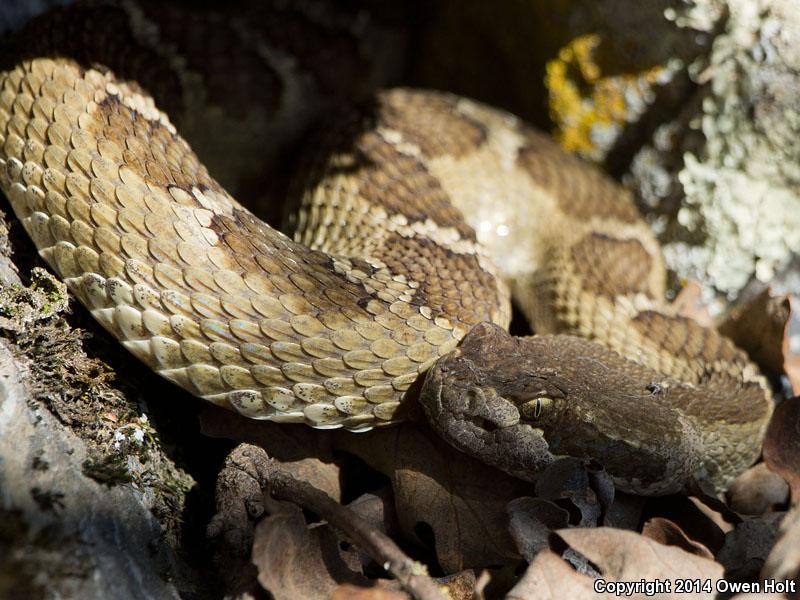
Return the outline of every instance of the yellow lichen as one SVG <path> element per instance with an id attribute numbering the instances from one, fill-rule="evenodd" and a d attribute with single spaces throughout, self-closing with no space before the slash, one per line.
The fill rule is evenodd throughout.
<path id="1" fill-rule="evenodd" d="M 605 75 L 597 59 L 597 53 L 603 37 L 595 32 L 576 37 L 558 51 L 557 57 L 546 64 L 545 84 L 548 91 L 550 116 L 555 125 L 554 135 L 564 148 L 594 160 L 601 160 L 623 125 L 639 116 L 647 102 L 646 97 L 665 69 L 658 65 L 636 71 L 628 69 L 615 69 L 615 75 Z"/>

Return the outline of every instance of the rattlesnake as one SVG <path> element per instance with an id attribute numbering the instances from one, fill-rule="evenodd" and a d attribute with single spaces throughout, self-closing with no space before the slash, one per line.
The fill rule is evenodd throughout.
<path id="1" fill-rule="evenodd" d="M 713 330 L 674 314 L 664 302 L 664 266 L 654 237 L 640 219 L 628 192 L 507 113 L 450 94 L 401 88 L 375 93 L 352 112 L 340 114 L 310 147 L 290 192 L 289 238 L 256 218 L 212 177 L 149 93 L 172 103 L 188 85 L 198 93 L 184 96 L 188 125 L 205 126 L 196 111 L 205 110 L 224 128 L 234 122 L 224 76 L 210 92 L 189 58 L 169 10 L 153 2 L 89 3 L 54 13 L 24 30 L 0 75 L 0 186 L 41 254 L 98 321 L 132 353 L 164 377 L 196 395 L 254 418 L 360 430 L 397 421 L 420 391 L 421 376 L 433 367 L 421 394 L 433 424 L 455 444 L 517 474 L 541 468 L 559 453 L 596 456 L 626 489 L 650 493 L 675 490 L 692 478 L 707 478 L 720 487 L 756 458 L 771 406 L 767 385 L 742 352 Z M 550 334 L 524 342 L 499 343 L 488 325 L 478 327 L 465 348 L 455 349 L 472 327 L 485 322 L 508 326 L 511 294 L 538 334 L 569 332 L 593 341 Z M 517 372 L 494 355 L 477 362 L 480 340 L 488 337 L 505 353 L 530 345 L 537 360 L 520 358 Z M 230 28 L 239 40 L 269 57 L 245 15 Z M 213 39 L 223 17 L 194 23 Z M 259 155 L 242 157 L 251 187 Z M 513 430 L 512 450 L 490 448 Z M 591 372 L 606 404 L 597 408 L 598 393 L 584 380 Z M 217 164 L 236 162 L 225 151 L 213 153 Z M 667 441 L 679 450 L 663 452 Z M 625 420 L 613 417 L 617 405 Z"/>

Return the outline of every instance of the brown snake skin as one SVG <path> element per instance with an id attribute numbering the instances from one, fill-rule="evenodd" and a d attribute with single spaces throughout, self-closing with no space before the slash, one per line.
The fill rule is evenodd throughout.
<path id="1" fill-rule="evenodd" d="M 664 298 L 664 267 L 655 241 L 626 192 L 508 114 L 453 95 L 400 89 L 378 93 L 349 116 L 340 116 L 309 152 L 295 184 L 288 220 L 294 240 L 272 229 L 233 199 L 203 165 L 150 94 L 181 117 L 180 126 L 199 130 L 200 146 L 221 145 L 212 155 L 213 173 L 238 190 L 259 189 L 257 159 L 270 162 L 279 150 L 253 151 L 271 137 L 290 137 L 286 116 L 303 115 L 304 108 L 276 109 L 285 102 L 300 104 L 297 91 L 277 99 L 261 94 L 271 113 L 235 114 L 242 105 L 225 96 L 241 88 L 230 77 L 201 79 L 199 63 L 211 73 L 221 51 L 198 58 L 190 36 L 160 4 L 123 2 L 121 10 L 100 2 L 59 12 L 32 25 L 0 73 L 0 186 L 43 257 L 94 316 L 126 348 L 161 375 L 194 394 L 253 418 L 361 430 L 396 421 L 407 390 L 441 357 L 450 354 L 472 327 L 486 320 L 506 327 L 510 318 L 509 290 L 538 333 L 572 332 L 599 344 L 558 336 L 534 337 L 541 349 L 568 373 L 573 361 L 562 350 L 574 347 L 638 389 L 659 381 L 674 403 L 660 430 L 645 427 L 648 402 L 664 402 L 662 396 L 636 396 L 634 423 L 607 418 L 602 428 L 621 444 L 643 445 L 636 431 L 658 436 L 672 419 L 702 432 L 691 451 L 708 456 L 694 469 L 721 485 L 756 459 L 772 405 L 766 383 L 742 352 L 713 330 L 671 313 Z M 230 31 L 258 57 L 272 57 L 258 39 L 280 36 L 279 28 L 247 29 L 259 19 L 245 13 Z M 668 473 L 656 484 L 619 474 L 630 489 L 647 492 L 673 490 L 681 473 Z M 343 83 L 367 90 L 378 80 L 353 60 Z M 591 454 L 593 435 L 576 428 L 575 454 Z M 249 128 L 254 128 L 237 171 L 231 151 Z M 219 72 L 247 73 L 246 51 Z M 216 31 L 224 14 L 193 25 Z M 522 413 L 522 420 L 548 422 L 537 410 Z M 537 408 L 553 402 L 553 392 L 541 392 Z M 308 48 L 283 48 L 282 52 L 309 53 Z M 584 398 L 574 395 L 574 406 L 589 406 Z M 267 76 L 256 89 L 272 90 Z M 596 419 L 588 407 L 578 419 Z"/>

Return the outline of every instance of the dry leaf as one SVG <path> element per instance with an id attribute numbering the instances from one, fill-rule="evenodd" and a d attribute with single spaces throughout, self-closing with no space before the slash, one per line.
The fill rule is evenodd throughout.
<path id="1" fill-rule="evenodd" d="M 694 502 L 702 512 L 711 518 L 723 531 L 727 532 L 733 529 L 733 525 L 742 521 L 741 516 L 731 509 L 719 496 L 715 488 L 706 480 L 692 481 L 689 485 L 689 492 L 690 500 Z"/>
<path id="2" fill-rule="evenodd" d="M 336 500 L 341 501 L 340 467 L 334 460 L 331 448 L 331 432 L 315 430 L 305 425 L 281 424 L 245 418 L 231 411 L 212 406 L 204 409 L 200 417 L 202 433 L 210 437 L 231 439 L 241 443 L 249 443 L 264 449 L 270 457 L 281 462 L 283 470 L 323 491 Z"/>
<path id="3" fill-rule="evenodd" d="M 784 364 L 784 371 L 794 394 L 800 394 L 800 354 L 790 352 L 786 357 Z"/>
<path id="4" fill-rule="evenodd" d="M 753 515 L 760 515 L 787 503 L 789 498 L 789 488 L 785 480 L 778 474 L 770 470 L 766 463 L 761 462 L 748 469 L 735 480 L 727 494 L 731 508 L 740 514 Z"/>
<path id="5" fill-rule="evenodd" d="M 336 537 L 326 525 L 311 527 L 307 525 L 301 509 L 288 504 L 286 511 L 272 515 L 262 520 L 256 527 L 252 553 L 252 560 L 258 571 L 258 582 L 274 596 L 275 600 L 294 600 L 301 597 L 305 600 L 328 599 L 341 583 L 349 583 L 368 588 L 372 584 L 367 578 L 352 569 L 343 555 Z"/>
<path id="6" fill-rule="evenodd" d="M 714 554 L 724 545 L 725 532 L 719 525 L 726 525 L 727 531 L 733 528 L 721 520 L 717 521 L 717 516 L 712 514 L 710 510 L 700 502 L 685 496 L 665 496 L 648 499 L 644 512 L 647 517 L 657 516 L 665 518 L 676 524 L 691 539 L 702 544 Z"/>
<path id="7" fill-rule="evenodd" d="M 365 588 L 349 584 L 344 584 L 337 587 L 332 596 L 331 600 L 411 600 L 410 596 L 402 590 L 398 589 L 399 585 L 397 581 L 381 579 L 376 581 L 372 587 Z M 440 578 L 436 580 L 443 588 L 449 600 L 473 600 L 475 595 L 476 581 L 474 573 L 468 570 L 446 577 Z"/>
<path id="8" fill-rule="evenodd" d="M 613 503 L 612 503 L 604 520 L 604 525 L 621 529 L 638 530 L 642 515 L 642 510 L 646 500 L 644 497 L 626 493 L 616 492 Z"/>
<path id="9" fill-rule="evenodd" d="M 689 553 L 677 547 L 664 545 L 632 532 L 604 527 L 593 529 L 570 529 L 560 530 L 556 533 L 568 546 L 588 559 L 606 578 L 623 581 L 643 579 L 648 580 L 672 578 L 688 578 L 692 579 L 719 578 L 722 574 L 722 566 L 709 559 Z"/>
<path id="10" fill-rule="evenodd" d="M 732 339 L 736 345 L 746 351 L 750 358 L 764 370 L 768 372 L 789 374 L 787 370 L 787 360 L 790 356 L 788 337 L 788 326 L 793 309 L 790 295 L 773 295 L 770 290 L 766 289 L 752 300 L 733 309 L 719 326 L 719 332 Z M 791 385 L 797 391 L 800 381 L 794 380 Z"/>
<path id="11" fill-rule="evenodd" d="M 364 494 L 347 505 L 366 525 L 389 536 L 393 535 L 398 529 L 391 490 L 388 486 L 375 493 Z M 359 554 L 362 564 L 366 566 L 374 563 L 371 557 L 360 547 L 353 549 Z"/>
<path id="12" fill-rule="evenodd" d="M 724 546 L 716 555 L 717 560 L 724 565 L 727 579 L 738 581 L 747 581 L 756 579 L 773 545 L 777 535 L 779 523 L 783 515 L 779 513 L 772 513 L 763 517 L 755 517 L 744 521 L 737 525 L 735 529 L 727 534 Z"/>
<path id="13" fill-rule="evenodd" d="M 764 461 L 772 471 L 779 474 L 790 485 L 792 501 L 797 503 L 800 498 L 800 395 L 783 402 L 777 406 L 773 414 L 764 439 L 762 452 Z"/>
<path id="14" fill-rule="evenodd" d="M 506 504 L 515 497 L 531 495 L 532 485 L 498 471 L 452 448 L 425 426 L 407 425 L 355 435 L 342 435 L 337 438 L 336 447 L 358 456 L 374 468 L 390 477 L 394 493 L 396 511 L 402 535 L 424 541 L 426 528 L 432 535 L 437 558 L 445 573 L 452 573 L 471 568 L 481 568 L 518 559 L 519 555 L 507 527 Z"/>
<path id="15" fill-rule="evenodd" d="M 374 493 L 365 493 L 360 496 L 347 505 L 361 520 L 371 527 L 385 534 L 391 535 L 396 530 L 396 523 L 397 519 L 394 510 L 393 500 L 391 490 L 387 486 Z"/>
<path id="16" fill-rule="evenodd" d="M 535 560 L 528 568 L 521 579 L 508 593 L 505 600 L 560 600 L 564 598 L 569 598 L 573 600 L 593 599 L 598 597 L 594 591 L 592 578 L 576 573 L 574 569 L 557 554 L 550 550 L 544 550 L 537 555 Z"/>
<path id="17" fill-rule="evenodd" d="M 703 286 L 698 282 L 694 280 L 689 280 L 681 289 L 673 300 L 672 305 L 679 315 L 693 319 L 702 325 L 708 327 L 714 327 L 714 322 L 707 304 L 703 298 Z"/>
<path id="18" fill-rule="evenodd" d="M 577 526 L 595 526 L 601 524 L 604 517 L 613 501 L 614 495 L 614 487 L 610 477 L 602 468 L 596 465 L 587 465 L 583 460 L 575 458 L 565 458 L 552 463 L 538 478 L 536 484 L 536 497 L 550 500 L 569 501 L 569 505 L 561 505 L 572 512 L 577 509 L 579 517 L 570 521 Z"/>
<path id="19" fill-rule="evenodd" d="M 331 600 L 410 600 L 409 596 L 401 591 L 386 588 L 379 583 L 372 587 L 361 587 L 350 584 L 343 584 L 336 588 L 331 597 Z"/>
<path id="20" fill-rule="evenodd" d="M 548 539 L 551 531 L 567 527 L 569 520 L 569 513 L 552 502 L 539 498 L 523 497 L 510 501 L 507 507 L 509 519 L 509 529 L 519 551 L 526 561 L 532 562 L 538 552 L 548 547 Z"/>
<path id="21" fill-rule="evenodd" d="M 682 549 L 687 552 L 713 560 L 713 556 L 709 550 L 703 545 L 691 539 L 683 532 L 679 526 L 667 519 L 657 517 L 647 521 L 644 525 L 642 531 L 642 535 L 653 540 L 665 545 L 674 546 Z"/>
<path id="22" fill-rule="evenodd" d="M 551 549 L 562 549 L 562 556 L 566 552 L 577 553 L 600 571 L 598 579 L 578 572 L 552 550 L 546 550 L 539 553 L 519 583 L 511 591 L 508 597 L 518 600 L 573 598 L 572 599 L 596 598 L 599 592 L 614 592 L 614 582 L 653 582 L 657 580 L 669 580 L 671 591 L 675 594 L 677 579 L 709 580 L 713 590 L 714 582 L 723 576 L 722 566 L 706 558 L 688 553 L 677 547 L 664 545 L 629 531 L 604 527 L 592 529 L 577 528 L 558 530 L 551 539 Z M 635 592 L 632 597 L 643 598 L 648 590 L 642 589 Z M 713 593 L 693 595 L 693 597 L 714 597 Z"/>
<path id="23" fill-rule="evenodd" d="M 800 575 L 800 505 L 797 505 L 785 516 L 779 527 L 779 538 L 767 558 L 761 572 L 761 579 L 773 578 L 777 580 L 797 579 Z M 800 584 L 797 589 L 800 590 Z"/>

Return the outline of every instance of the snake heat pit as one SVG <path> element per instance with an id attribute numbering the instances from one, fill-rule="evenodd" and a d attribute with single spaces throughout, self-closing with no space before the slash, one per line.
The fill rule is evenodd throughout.
<path id="1" fill-rule="evenodd" d="M 772 403 L 767 383 L 744 353 L 717 332 L 678 315 L 665 302 L 665 270 L 657 244 L 626 191 L 508 113 L 450 94 L 401 88 L 377 92 L 349 113 L 335 117 L 303 161 L 291 189 L 285 235 L 267 225 L 236 201 L 218 181 L 235 191 L 275 149 L 257 147 L 278 139 L 304 118 L 303 108 L 280 111 L 265 82 L 247 74 L 246 46 L 259 36 L 280 33 L 252 29 L 265 19 L 242 13 L 228 31 L 246 50 L 217 49 L 222 16 L 194 17 L 196 22 L 176 26 L 169 9 L 156 2 L 91 3 L 55 11 L 26 28 L 0 70 L 0 186 L 44 259 L 101 325 L 154 371 L 197 396 L 255 419 L 362 430 L 402 420 L 405 403 L 421 401 L 433 427 L 449 442 L 513 474 L 528 478 L 561 456 L 596 457 L 623 490 L 652 494 L 673 492 L 700 478 L 722 487 L 757 458 Z M 235 79 L 256 80 L 256 99 L 285 121 L 269 130 L 257 108 L 243 116 Z M 512 295 L 538 336 L 515 339 L 506 333 Z M 211 174 L 179 132 L 209 148 Z M 240 167 L 229 149 L 237 134 L 246 139 Z M 304 90 L 296 87 L 287 101 L 301 102 Z M 370 78 L 362 72 L 351 78 L 355 85 Z"/>

